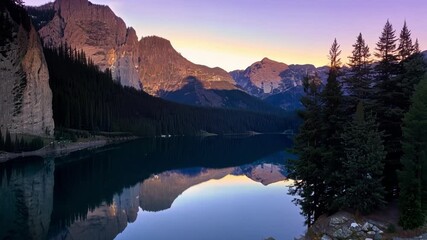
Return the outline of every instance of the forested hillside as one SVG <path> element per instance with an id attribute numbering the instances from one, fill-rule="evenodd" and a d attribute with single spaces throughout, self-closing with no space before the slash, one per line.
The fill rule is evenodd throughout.
<path id="1" fill-rule="evenodd" d="M 53 93 L 53 106 L 55 125 L 60 128 L 83 129 L 93 131 L 111 131 L 130 132 L 142 135 L 177 134 L 198 134 L 202 131 L 219 134 L 230 133 L 239 133 L 251 131 L 260 132 L 281 132 L 287 129 L 296 127 L 297 121 L 291 113 L 289 117 L 262 114 L 240 111 L 187 106 L 166 101 L 149 95 L 141 91 L 126 87 L 114 82 L 110 71 L 102 72 L 87 58 L 84 53 L 73 50 L 68 47 L 62 47 L 58 49 L 45 49 L 45 56 L 49 67 L 50 83 Z"/>

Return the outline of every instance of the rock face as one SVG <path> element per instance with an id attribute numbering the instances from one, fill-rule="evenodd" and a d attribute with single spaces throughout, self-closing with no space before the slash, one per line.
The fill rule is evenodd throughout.
<path id="1" fill-rule="evenodd" d="M 254 63 L 245 70 L 238 70 L 231 72 L 233 78 L 240 88 L 257 97 L 264 98 L 287 90 L 302 85 L 302 79 L 308 74 L 313 76 L 316 72 L 316 68 L 312 65 L 289 65 L 271 60 L 265 57 L 262 61 Z"/>
<path id="2" fill-rule="evenodd" d="M 31 24 L 24 27 L 21 23 L 17 23 L 6 9 L 6 15 L 11 27 L 11 37 L 0 44 L 0 127 L 4 132 L 6 128 L 12 133 L 21 133 L 35 135 L 53 135 L 54 125 L 52 109 L 52 93 L 49 84 L 49 77 L 48 70 L 39 38 L 37 32 Z"/>
<path id="3" fill-rule="evenodd" d="M 227 72 L 219 68 L 212 69 L 204 66 L 193 64 L 176 52 L 168 40 L 157 37 L 144 37 L 139 42 L 134 28 L 127 28 L 123 20 L 115 15 L 113 11 L 107 6 L 96 5 L 86 0 L 57 0 L 52 6 L 55 12 L 53 19 L 39 30 L 40 35 L 46 45 L 57 47 L 66 44 L 72 47 L 85 52 L 87 57 L 91 58 L 95 64 L 99 66 L 101 70 L 111 69 L 114 77 L 123 85 L 141 89 L 154 96 L 161 96 L 168 92 L 172 92 L 180 89 L 187 84 L 187 77 L 194 77 L 201 81 L 204 89 L 219 89 L 223 90 L 236 89 L 233 79 Z M 42 9 L 46 10 L 49 5 L 45 5 Z"/>
<path id="4" fill-rule="evenodd" d="M 93 4 L 86 0 L 57 0 L 52 6 L 55 12 L 53 19 L 39 30 L 40 35 L 43 40 L 45 45 L 57 47 L 64 44 L 85 52 L 87 57 L 93 60 L 94 63 L 99 66 L 101 70 L 111 69 L 114 78 L 118 80 L 123 86 L 130 86 L 139 89 L 141 89 L 138 71 L 138 39 L 135 30 L 131 28 L 127 28 L 123 20 L 115 15 L 111 9 L 107 6 L 97 5 Z"/>
<path id="5" fill-rule="evenodd" d="M 274 106 L 287 110 L 293 110 L 301 108 L 300 98 L 303 94 L 302 81 L 307 74 L 311 76 L 318 75 L 324 82 L 326 78 L 327 67 L 317 68 L 311 64 L 301 65 L 289 65 L 268 59 L 269 58 L 264 58 L 264 59 L 251 65 L 245 70 L 238 70 L 230 72 L 238 87 L 245 91 L 253 96 L 257 97 Z"/>
<path id="6" fill-rule="evenodd" d="M 174 49 L 168 40 L 156 36 L 145 37 L 138 41 L 136 33 L 133 28 L 127 28 L 123 20 L 115 15 L 108 6 L 104 6 L 93 4 L 86 0 L 56 0 L 55 4 L 46 5 L 36 8 L 29 8 L 33 18 L 37 22 L 37 26 L 42 26 L 39 32 L 45 45 L 57 47 L 65 44 L 79 50 L 83 50 L 90 59 L 103 70 L 108 68 L 112 70 L 113 77 L 123 85 L 141 89 L 154 96 L 185 104 L 224 108 L 233 108 L 267 112 L 277 112 L 281 110 L 271 106 L 249 95 L 237 87 L 231 75 L 221 68 L 211 68 L 193 63 L 186 59 Z"/>
<path id="7" fill-rule="evenodd" d="M 231 76 L 225 70 L 218 68 L 211 68 L 204 66 L 195 64 L 187 60 L 174 49 L 168 40 L 158 37 L 153 36 L 141 39 L 139 47 L 140 57 L 140 62 L 139 64 L 141 80 L 143 84 L 143 88 L 148 94 L 161 96 L 167 92 L 173 92 L 181 89 L 189 83 L 189 78 L 194 78 L 200 81 L 204 89 L 209 89 L 228 90 L 237 89 Z"/>

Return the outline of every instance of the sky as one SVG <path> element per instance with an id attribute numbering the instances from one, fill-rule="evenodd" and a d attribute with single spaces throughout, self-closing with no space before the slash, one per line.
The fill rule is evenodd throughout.
<path id="1" fill-rule="evenodd" d="M 317 66 L 328 65 L 327 53 L 335 37 L 342 48 L 342 61 L 347 62 L 357 35 L 361 32 L 373 52 L 387 18 L 391 22 L 398 36 L 405 20 L 414 38 L 418 38 L 422 50 L 427 48 L 427 0 L 421 0 L 91 0 L 92 3 L 107 5 L 130 26 L 136 29 L 138 37 L 156 35 L 170 40 L 175 49 L 192 62 L 213 67 L 221 67 L 228 71 L 245 68 L 265 57 L 289 64 L 313 64 Z M 49 1 L 48 0 L 24 0 L 26 5 L 40 5 Z"/>

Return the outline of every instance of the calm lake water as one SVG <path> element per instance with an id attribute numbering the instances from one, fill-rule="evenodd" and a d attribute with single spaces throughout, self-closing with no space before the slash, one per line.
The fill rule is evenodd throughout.
<path id="1" fill-rule="evenodd" d="M 166 239 L 205 240 L 229 239 L 262 240 L 272 236 L 278 240 L 288 240 L 305 233 L 304 220 L 299 213 L 299 208 L 292 203 L 293 197 L 288 195 L 288 186 L 290 181 L 286 179 L 286 170 L 283 165 L 284 161 L 291 156 L 284 150 L 291 147 L 291 143 L 285 136 L 275 135 L 260 135 L 251 137 L 228 137 L 145 139 L 95 150 L 78 152 L 66 157 L 53 159 L 29 158 L 0 165 L 0 239 Z"/>

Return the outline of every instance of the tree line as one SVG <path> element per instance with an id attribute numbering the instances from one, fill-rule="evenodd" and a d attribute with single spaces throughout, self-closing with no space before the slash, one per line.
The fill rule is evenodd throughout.
<path id="1" fill-rule="evenodd" d="M 312 224 L 320 215 L 344 209 L 351 209 L 363 213 L 369 213 L 398 197 L 401 215 L 400 224 L 405 228 L 413 228 L 422 225 L 427 207 L 427 192 L 426 157 L 427 142 L 425 130 L 427 126 L 425 104 L 427 97 L 425 84 L 427 80 L 425 76 L 426 66 L 417 40 L 413 42 L 410 31 L 405 22 L 398 38 L 391 23 L 387 21 L 376 45 L 374 54 L 376 62 L 361 33 L 357 36 L 349 62 L 349 70 L 344 71 L 342 67 L 340 46 L 335 39 L 329 51 L 329 74 L 325 85 L 315 76 L 307 76 L 304 81 L 305 96 L 300 100 L 305 108 L 299 114 L 303 121 L 295 141 L 294 151 L 300 159 L 289 161 L 290 176 L 297 181 L 289 193 L 300 196 L 295 201 L 300 205 L 308 225 Z"/>
<path id="2" fill-rule="evenodd" d="M 26 139 L 22 136 L 19 138 L 17 134 L 13 139 L 8 129 L 5 133 L 4 137 L 1 129 L 0 130 L 0 151 L 19 153 L 19 152 L 34 151 L 44 147 L 44 143 L 41 137 L 34 137 L 30 139 Z"/>

